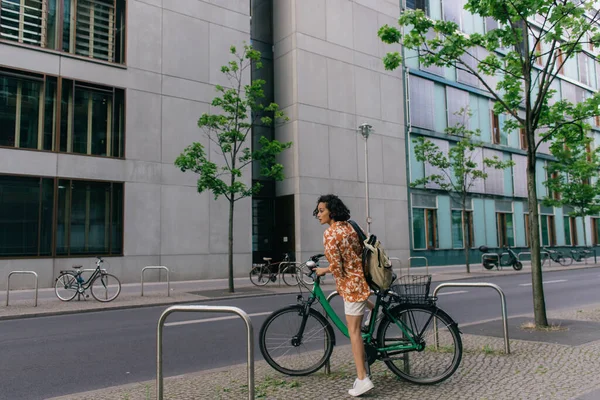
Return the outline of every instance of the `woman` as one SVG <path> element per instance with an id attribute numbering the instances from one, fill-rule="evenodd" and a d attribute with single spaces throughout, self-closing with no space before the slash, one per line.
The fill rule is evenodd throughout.
<path id="1" fill-rule="evenodd" d="M 361 333 L 361 324 L 366 307 L 373 308 L 368 299 L 371 292 L 363 273 L 362 257 L 363 245 L 353 227 L 347 222 L 350 217 L 350 211 L 338 197 L 332 194 L 321 196 L 313 213 L 320 223 L 329 225 L 324 234 L 325 255 L 329 263 L 329 268 L 316 268 L 316 275 L 321 276 L 331 272 L 335 278 L 337 290 L 344 300 L 344 306 L 348 330 L 357 373 L 357 378 L 354 383 L 353 388 L 349 390 L 349 394 L 354 397 L 359 396 L 371 390 L 374 386 L 370 379 L 366 374 L 365 363 L 364 345 Z"/>

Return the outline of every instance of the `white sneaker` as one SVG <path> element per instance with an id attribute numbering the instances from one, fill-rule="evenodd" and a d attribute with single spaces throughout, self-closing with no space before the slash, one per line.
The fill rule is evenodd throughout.
<path id="1" fill-rule="evenodd" d="M 349 394 L 354 397 L 358 397 L 372 389 L 373 389 L 374 386 L 372 382 L 369 377 L 366 377 L 362 380 L 356 379 L 354 383 L 353 388 L 348 391 Z"/>

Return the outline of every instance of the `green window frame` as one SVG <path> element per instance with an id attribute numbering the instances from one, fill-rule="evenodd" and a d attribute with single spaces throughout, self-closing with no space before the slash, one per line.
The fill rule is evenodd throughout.
<path id="1" fill-rule="evenodd" d="M 544 246 L 555 246 L 556 244 L 555 224 L 554 215 L 549 215 L 541 214 L 540 217 L 540 229 L 542 244 Z"/>

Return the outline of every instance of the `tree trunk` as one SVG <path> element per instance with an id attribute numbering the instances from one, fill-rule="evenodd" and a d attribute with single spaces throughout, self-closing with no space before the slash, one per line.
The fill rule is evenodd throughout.
<path id="1" fill-rule="evenodd" d="M 586 217 L 585 214 L 582 218 L 583 222 L 583 227 L 584 241 L 583 246 L 586 247 L 587 247 L 587 240 L 586 223 Z"/>
<path id="2" fill-rule="evenodd" d="M 469 247 L 467 230 L 469 227 L 469 225 L 466 220 L 466 207 L 464 201 L 463 202 L 462 218 L 463 232 L 463 241 L 465 258 L 466 270 L 467 273 L 470 273 L 469 255 L 470 247 Z"/>
<path id="3" fill-rule="evenodd" d="M 527 178 L 530 228 L 529 237 L 531 253 L 532 287 L 535 322 L 537 327 L 548 327 L 542 279 L 541 257 L 540 250 L 540 237 L 539 216 L 536 183 L 535 154 L 530 145 L 530 150 L 528 150 L 527 171 Z"/>
<path id="4" fill-rule="evenodd" d="M 228 260 L 228 269 L 229 291 L 230 293 L 234 293 L 234 284 L 233 261 L 233 223 L 234 207 L 234 203 L 233 199 L 230 200 L 229 215 L 229 221 L 228 244 L 228 251 L 229 255 Z"/>

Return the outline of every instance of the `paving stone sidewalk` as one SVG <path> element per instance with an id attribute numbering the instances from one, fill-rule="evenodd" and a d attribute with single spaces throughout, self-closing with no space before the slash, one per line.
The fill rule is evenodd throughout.
<path id="1" fill-rule="evenodd" d="M 463 360 L 457 372 L 447 381 L 433 386 L 419 386 L 398 380 L 380 361 L 373 365 L 372 374 L 376 388 L 363 398 L 380 399 L 445 399 L 484 400 L 521 399 L 525 400 L 548 399 L 589 399 L 589 394 L 600 387 L 600 331 L 597 340 L 577 346 L 555 344 L 545 341 L 511 340 L 511 355 L 503 355 L 503 340 L 495 337 L 463 334 L 464 351 Z M 354 376 L 349 345 L 335 348 L 332 358 L 331 376 L 321 372 L 305 377 L 289 377 L 279 374 L 262 361 L 256 363 L 256 399 L 348 399 L 347 391 L 353 382 Z M 246 365 L 238 365 L 222 369 L 184 375 L 165 379 L 165 399 L 176 400 L 219 399 L 247 399 L 247 385 Z M 56 398 L 51 400 L 144 400 L 155 399 L 155 380 L 134 384 Z M 555 319 L 587 321 L 600 321 L 600 304 L 548 314 L 551 322 Z M 551 341 L 553 332 L 547 332 L 546 337 Z"/>

